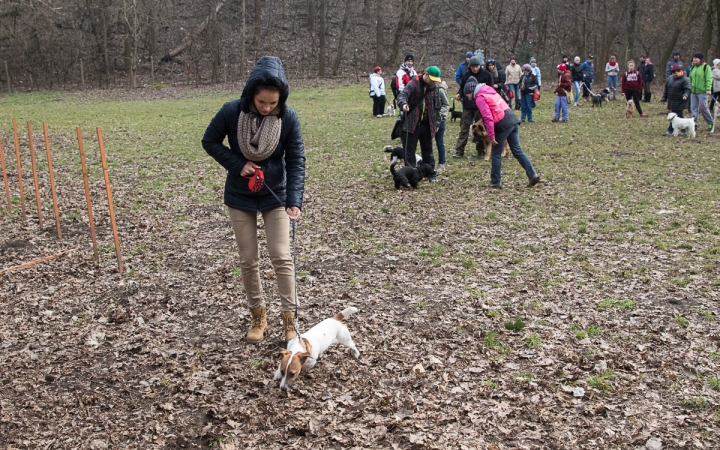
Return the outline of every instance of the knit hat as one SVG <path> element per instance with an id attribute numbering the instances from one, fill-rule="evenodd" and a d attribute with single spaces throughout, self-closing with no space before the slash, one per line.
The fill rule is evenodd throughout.
<path id="1" fill-rule="evenodd" d="M 472 58 L 473 56 L 473 52 L 468 51 L 465 55 L 466 58 Z"/>
<path id="2" fill-rule="evenodd" d="M 703 59 L 703 54 L 701 52 L 697 52 L 693 54 L 693 58 L 697 58 L 701 60 L 701 62 L 704 58 Z"/>
<path id="3" fill-rule="evenodd" d="M 425 72 L 432 81 L 437 82 L 441 82 L 441 73 L 440 69 L 436 66 L 431 66 L 427 68 Z"/>
<path id="4" fill-rule="evenodd" d="M 562 63 L 557 66 L 557 69 L 562 72 L 566 71 L 566 65 L 563 63 Z"/>
<path id="5" fill-rule="evenodd" d="M 674 51 L 673 51 L 672 55 L 673 57 L 680 54 L 680 52 L 676 50 Z"/>
<path id="6" fill-rule="evenodd" d="M 482 65 L 481 59 L 477 56 L 472 56 L 469 63 L 470 66 L 477 65 Z"/>
<path id="7" fill-rule="evenodd" d="M 463 95 L 466 95 L 470 93 L 474 93 L 475 88 L 477 87 L 478 83 L 476 78 L 472 76 L 470 76 L 466 82 L 463 91 Z"/>
<path id="8" fill-rule="evenodd" d="M 510 61 L 516 60 L 516 57 L 515 56 L 511 56 L 510 59 Z"/>
<path id="9" fill-rule="evenodd" d="M 411 54 L 407 54 L 405 57 L 404 61 L 414 61 L 413 55 Z"/>
<path id="10" fill-rule="evenodd" d="M 530 59 L 530 63 L 536 62 L 536 58 L 535 57 L 531 57 Z"/>
<path id="11" fill-rule="evenodd" d="M 717 59 L 717 58 L 713 60 L 713 66 L 718 66 L 716 65 L 720 64 L 720 59 Z"/>
<path id="12" fill-rule="evenodd" d="M 671 67 L 671 73 L 674 73 L 682 70 L 682 67 L 680 65 L 676 64 Z"/>
<path id="13" fill-rule="evenodd" d="M 532 70 L 532 66 L 529 64 L 525 64 L 522 66 L 522 70 L 526 70 L 528 71 Z M 532 58 L 531 61 L 533 61 Z"/>

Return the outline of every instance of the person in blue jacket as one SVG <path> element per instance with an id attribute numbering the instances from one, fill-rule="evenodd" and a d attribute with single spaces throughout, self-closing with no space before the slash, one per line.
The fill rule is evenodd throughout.
<path id="1" fill-rule="evenodd" d="M 594 55 L 589 55 L 588 59 L 582 63 L 581 67 L 584 77 L 583 98 L 586 102 L 589 97 L 593 87 L 594 73 Z"/>
<path id="2" fill-rule="evenodd" d="M 463 71 L 467 68 L 469 67 L 469 62 L 472 57 L 473 57 L 473 53 L 471 52 L 467 52 L 465 56 L 465 61 L 459 65 L 455 75 L 455 79 L 457 84 L 461 84 L 461 80 Z"/>
<path id="3" fill-rule="evenodd" d="M 262 56 L 252 70 L 240 98 L 225 103 L 212 119 L 202 139 L 203 149 L 227 170 L 223 201 L 227 205 L 239 252 L 243 283 L 251 315 L 251 325 L 247 335 L 248 342 L 256 344 L 262 341 L 267 322 L 266 310 L 259 271 L 258 230 L 257 216 L 259 212 L 263 218 L 269 256 L 276 274 L 286 342 L 295 337 L 295 288 L 294 267 L 290 249 L 290 219 L 298 219 L 301 213 L 305 176 L 305 155 L 300 123 L 297 113 L 286 104 L 290 91 L 280 58 L 270 56 Z"/>

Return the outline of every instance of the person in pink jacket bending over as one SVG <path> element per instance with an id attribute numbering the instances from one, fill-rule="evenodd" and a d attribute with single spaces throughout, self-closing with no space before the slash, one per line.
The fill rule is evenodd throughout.
<path id="1" fill-rule="evenodd" d="M 502 151 L 507 140 L 511 151 L 515 158 L 525 170 L 529 180 L 527 186 L 532 187 L 540 183 L 540 177 L 536 172 L 530 160 L 520 147 L 519 134 L 519 120 L 508 105 L 496 91 L 491 86 L 481 83 L 474 89 L 474 99 L 492 144 L 491 157 L 491 180 L 487 187 L 492 188 L 502 188 L 501 174 L 502 160 Z"/>

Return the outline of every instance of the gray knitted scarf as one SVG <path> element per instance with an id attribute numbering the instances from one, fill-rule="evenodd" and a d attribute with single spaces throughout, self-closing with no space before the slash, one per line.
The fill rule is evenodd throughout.
<path id="1" fill-rule="evenodd" d="M 278 144 L 280 138 L 282 125 L 282 120 L 278 115 L 280 109 L 279 107 L 272 111 L 269 115 L 262 117 L 252 105 L 250 113 L 240 112 L 238 123 L 238 143 L 242 153 L 248 160 L 256 162 L 261 161 L 269 157 L 275 150 Z"/>

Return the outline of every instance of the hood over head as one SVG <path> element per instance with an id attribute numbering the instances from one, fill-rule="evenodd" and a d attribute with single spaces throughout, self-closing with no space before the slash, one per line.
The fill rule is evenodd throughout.
<path id="1" fill-rule="evenodd" d="M 241 97 L 248 100 L 243 103 L 242 108 L 245 113 L 249 112 L 255 93 L 257 86 L 273 86 L 280 88 L 280 97 L 278 107 L 280 110 L 280 117 L 284 114 L 286 103 L 290 90 L 283 68 L 281 60 L 277 57 L 273 56 L 263 56 L 258 61 L 252 70 L 243 89 Z"/>

